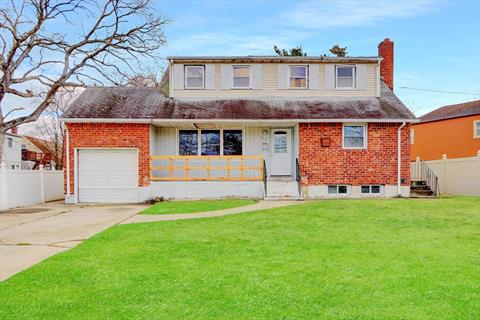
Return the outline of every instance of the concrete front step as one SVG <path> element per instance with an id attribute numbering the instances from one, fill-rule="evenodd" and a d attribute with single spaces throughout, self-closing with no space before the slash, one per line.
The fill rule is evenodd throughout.
<path id="1" fill-rule="evenodd" d="M 276 181 L 268 180 L 267 183 L 267 191 L 266 198 L 270 199 L 273 198 L 283 198 L 292 199 L 301 198 L 301 195 L 299 194 L 298 185 L 297 181 Z"/>

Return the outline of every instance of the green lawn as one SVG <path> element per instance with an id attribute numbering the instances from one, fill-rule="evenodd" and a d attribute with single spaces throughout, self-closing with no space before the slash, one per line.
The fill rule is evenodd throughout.
<path id="1" fill-rule="evenodd" d="M 311 202 L 299 205 L 217 218 L 162 222 L 115 226 L 65 253 L 55 256 L 0 284 L 0 319 L 90 319 L 94 318 L 147 319 L 480 319 L 480 199 L 466 197 L 434 200 L 335 200 Z"/>
<path id="2" fill-rule="evenodd" d="M 227 199 L 225 200 L 210 200 L 188 201 L 166 201 L 157 203 L 142 212 L 142 214 L 171 214 L 186 213 L 203 212 L 227 209 L 232 208 L 255 204 L 257 201 L 246 199 Z"/>

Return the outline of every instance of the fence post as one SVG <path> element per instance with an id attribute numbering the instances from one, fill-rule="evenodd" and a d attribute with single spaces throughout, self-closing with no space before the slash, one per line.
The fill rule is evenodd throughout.
<path id="1" fill-rule="evenodd" d="M 45 191 L 44 174 L 44 166 L 42 165 L 40 165 L 39 168 L 40 181 L 41 195 L 41 203 L 44 204 L 45 202 Z"/>
<path id="2" fill-rule="evenodd" d="M 480 150 L 478 150 L 477 153 L 476 161 L 477 175 L 476 174 L 477 182 L 477 195 L 480 196 Z"/>
<path id="3" fill-rule="evenodd" d="M 448 155 L 444 154 L 442 156 L 442 169 L 443 181 L 441 193 L 447 193 L 447 156 Z"/>
<path id="4" fill-rule="evenodd" d="M 0 210 L 3 210 L 8 209 L 7 196 L 7 174 L 6 165 L 3 161 L 0 165 Z"/>

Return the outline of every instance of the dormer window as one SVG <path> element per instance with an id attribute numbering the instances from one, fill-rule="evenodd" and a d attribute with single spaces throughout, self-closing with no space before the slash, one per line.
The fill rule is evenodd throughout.
<path id="1" fill-rule="evenodd" d="M 336 66 L 335 75 L 336 73 L 336 80 L 335 84 L 337 89 L 354 89 L 355 87 L 355 67 L 353 66 Z"/>
<path id="2" fill-rule="evenodd" d="M 201 65 L 197 65 L 195 66 L 185 66 L 185 89 L 204 89 L 205 69 L 205 67 Z"/>
<path id="3" fill-rule="evenodd" d="M 250 79 L 251 73 L 250 66 L 248 65 L 236 65 L 232 66 L 233 70 L 232 71 L 232 88 L 239 89 L 247 89 L 251 88 L 251 83 Z"/>
<path id="4" fill-rule="evenodd" d="M 289 66 L 289 87 L 295 89 L 306 89 L 308 85 L 308 66 L 302 65 L 303 66 L 297 65 L 293 65 Z"/>

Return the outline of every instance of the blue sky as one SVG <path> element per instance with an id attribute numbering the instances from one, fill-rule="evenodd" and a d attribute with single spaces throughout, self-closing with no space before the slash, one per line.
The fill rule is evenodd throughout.
<path id="1" fill-rule="evenodd" d="M 328 53 L 328 49 L 335 43 L 348 47 L 348 55 L 377 55 L 377 44 L 387 36 L 395 42 L 395 92 L 416 115 L 421 115 L 439 106 L 471 100 L 480 99 L 480 1 L 269 1 L 173 1 L 155 0 L 155 6 L 173 21 L 166 29 L 168 46 L 160 53 L 164 56 L 173 55 L 240 55 L 273 54 L 272 46 L 276 44 L 285 48 L 301 45 L 310 56 Z M 403 89 L 404 86 L 425 89 L 474 93 L 479 95 L 466 95 L 428 92 Z"/>

